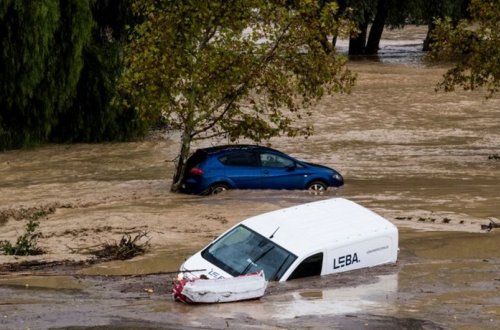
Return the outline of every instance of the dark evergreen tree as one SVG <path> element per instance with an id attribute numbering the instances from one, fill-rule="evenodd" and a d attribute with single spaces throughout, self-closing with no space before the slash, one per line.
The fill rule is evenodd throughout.
<path id="1" fill-rule="evenodd" d="M 94 24 L 91 10 L 89 0 L 78 0 L 66 1 L 62 0 L 59 5 L 61 15 L 61 19 L 59 27 L 55 34 L 54 44 L 52 46 L 53 55 L 49 57 L 46 63 L 45 77 L 38 89 L 34 100 L 36 107 L 41 109 L 54 107 L 54 115 L 50 122 L 50 128 L 48 138 L 52 135 L 54 126 L 63 123 L 64 116 L 72 106 L 80 78 L 81 72 L 84 65 L 83 51 L 91 41 L 91 32 Z"/>
<path id="2" fill-rule="evenodd" d="M 0 9 L 0 139 L 0 149 L 20 147 L 45 139 L 49 133 L 54 113 L 54 106 L 37 107 L 39 102 L 34 102 L 34 98 L 39 98 L 39 93 L 47 79 L 47 63 L 56 55 L 53 51 L 56 31 L 60 25 L 61 16 L 59 8 L 58 0 L 25 1 L 21 0 L 6 0 L 1 2 Z"/>
<path id="3" fill-rule="evenodd" d="M 51 135 L 51 140 L 62 142 L 92 142 L 114 140 L 126 140 L 144 132 L 146 128 L 145 122 L 139 119 L 136 110 L 111 101 L 117 97 L 116 81 L 120 74 L 123 66 L 122 59 L 122 51 L 124 44 L 127 40 L 127 31 L 126 26 L 132 24 L 134 19 L 130 9 L 130 1 L 121 1 L 103 0 L 92 3 L 92 14 L 95 23 L 92 32 L 92 39 L 83 50 L 84 65 L 80 77 L 74 101 L 59 117 Z"/>
<path id="4" fill-rule="evenodd" d="M 122 69 L 121 48 L 126 39 L 126 24 L 131 24 L 130 1 L 94 0 L 39 0 L 35 1 L 13 0 L 3 0 L 0 4 L 0 118 L 0 150 L 24 147 L 49 141 L 63 142 L 84 141 L 123 140 L 144 132 L 145 126 L 134 109 L 115 106 L 111 103 L 116 94 L 115 82 Z"/>

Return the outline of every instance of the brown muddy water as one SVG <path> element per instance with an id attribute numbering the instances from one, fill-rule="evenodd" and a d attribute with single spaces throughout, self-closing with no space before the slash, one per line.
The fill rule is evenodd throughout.
<path id="1" fill-rule="evenodd" d="M 22 233 L 28 216 L 36 210 L 44 210 L 49 214 L 41 220 L 39 245 L 48 252 L 40 257 L 0 257 L 1 265 L 29 261 L 88 260 L 82 249 L 118 240 L 125 234 L 148 231 L 152 250 L 145 255 L 128 261 L 103 263 L 84 268 L 43 268 L 44 277 L 35 270 L 0 275 L 0 328 L 159 328 L 280 328 L 475 329 L 500 328 L 500 244 L 499 229 L 488 232 L 480 228 L 492 219 L 500 219 L 500 161 L 488 156 L 500 154 L 500 98 L 486 100 L 480 92 L 435 93 L 434 88 L 444 71 L 443 67 L 425 67 L 417 50 L 426 31 L 415 27 L 385 34 L 381 57 L 351 61 L 350 66 L 358 75 L 358 84 L 351 95 L 337 95 L 326 98 L 313 109 L 314 135 L 307 139 L 280 138 L 271 141 L 271 145 L 298 158 L 336 168 L 345 176 L 346 186 L 319 196 L 297 191 L 231 191 L 214 197 L 203 197 L 171 194 L 168 190 L 178 143 L 175 134 L 166 134 L 135 143 L 81 145 L 51 145 L 27 151 L 12 151 L 0 154 L 0 240 L 13 240 Z M 170 275 L 118 276 L 176 270 L 182 261 L 230 226 L 250 216 L 283 207 L 335 196 L 346 197 L 372 209 L 395 223 L 400 229 L 399 263 L 367 270 L 271 285 L 262 300 L 211 306 L 188 306 L 172 302 L 168 293 Z M 229 142 L 225 141 L 207 141 L 197 147 Z"/>

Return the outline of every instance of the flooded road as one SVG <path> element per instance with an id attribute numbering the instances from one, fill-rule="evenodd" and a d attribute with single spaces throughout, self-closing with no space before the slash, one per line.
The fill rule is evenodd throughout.
<path id="1" fill-rule="evenodd" d="M 446 232 L 419 232 L 402 228 L 400 259 L 397 264 L 320 277 L 302 279 L 281 284 L 271 283 L 262 300 L 214 305 L 187 305 L 171 301 L 168 290 L 172 276 L 162 275 L 111 277 L 98 277 L 85 275 L 93 271 L 84 270 L 73 276 L 4 276 L 0 278 L 0 327 L 11 328 L 92 327 L 99 328 L 218 328 L 305 328 L 432 329 L 494 329 L 500 327 L 500 283 L 498 247 L 499 233 L 485 234 Z"/>
<path id="2" fill-rule="evenodd" d="M 318 196 L 298 191 L 230 191 L 212 198 L 170 194 L 169 189 L 174 159 L 179 147 L 175 133 L 132 143 L 84 145 L 52 145 L 26 151 L 12 151 L 0 154 L 0 240 L 13 240 L 23 232 L 26 220 L 34 211 L 43 210 L 48 215 L 41 219 L 39 245 L 47 251 L 44 256 L 19 258 L 0 256 L 0 264 L 34 261 L 89 260 L 89 255 L 77 252 L 85 248 L 120 239 L 123 234 L 148 231 L 152 251 L 129 261 L 99 264 L 83 269 L 62 270 L 56 276 L 0 275 L 0 328 L 99 327 L 227 328 L 287 328 L 308 327 L 470 329 L 500 328 L 500 231 L 485 232 L 480 226 L 489 224 L 490 218 L 500 219 L 500 161 L 488 157 L 500 154 L 500 98 L 485 100 L 481 92 L 434 93 L 434 87 L 445 70 L 440 67 L 427 67 L 421 63 L 421 54 L 413 50 L 422 31 L 408 29 L 403 41 L 387 33 L 381 58 L 352 61 L 350 66 L 358 75 L 358 83 L 351 95 L 337 95 L 324 99 L 311 111 L 315 134 L 307 139 L 280 138 L 271 141 L 272 146 L 301 159 L 334 167 L 345 177 L 346 186 Z M 212 306 L 187 306 L 171 302 L 168 293 L 170 277 L 163 275 L 138 277 L 100 276 L 149 273 L 176 270 L 182 261 L 230 226 L 250 216 L 283 207 L 335 196 L 346 197 L 372 209 L 393 222 L 400 230 L 400 252 L 398 265 L 338 275 L 271 285 L 265 297 L 258 301 Z M 225 143 L 229 141 L 206 141 L 196 147 Z M 402 63 L 405 53 L 412 52 L 412 59 Z"/>

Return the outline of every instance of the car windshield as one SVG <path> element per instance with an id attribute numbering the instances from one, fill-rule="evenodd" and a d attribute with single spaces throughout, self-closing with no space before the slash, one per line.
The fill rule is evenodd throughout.
<path id="1" fill-rule="evenodd" d="M 202 252 L 202 256 L 207 260 L 233 276 L 237 276 L 263 270 L 267 280 L 279 280 L 284 273 L 297 258 L 295 255 L 284 249 L 269 239 L 257 233 L 240 224 Z"/>

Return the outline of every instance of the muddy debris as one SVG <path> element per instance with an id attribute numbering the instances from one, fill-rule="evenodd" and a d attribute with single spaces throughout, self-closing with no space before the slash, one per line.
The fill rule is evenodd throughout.
<path id="1" fill-rule="evenodd" d="M 15 209 L 11 208 L 0 210 L 0 224 L 7 222 L 9 219 L 13 219 L 19 221 L 34 218 L 38 218 L 52 214 L 55 212 L 57 207 L 56 204 L 48 204 L 39 206 L 25 208 L 23 207 Z"/>
<path id="2" fill-rule="evenodd" d="M 488 232 L 494 229 L 495 228 L 500 228 L 500 222 L 499 220 L 495 218 L 495 220 L 494 220 L 490 218 L 490 223 L 487 225 L 481 225 L 481 229 L 484 230 L 488 231 Z"/>
<path id="3" fill-rule="evenodd" d="M 418 223 L 419 222 L 439 223 L 448 224 L 452 223 L 452 219 L 445 217 L 439 219 L 435 217 L 427 216 L 428 217 L 421 216 L 417 218 Z M 394 218 L 395 220 L 404 221 L 412 221 L 414 217 L 408 216 L 409 217 L 402 216 L 398 216 Z M 464 219 L 459 221 L 460 225 L 465 223 Z"/>
<path id="4" fill-rule="evenodd" d="M 125 231 L 123 228 L 106 225 L 105 226 L 87 227 L 80 228 L 76 229 L 68 229 L 58 232 L 53 232 L 49 234 L 42 234 L 41 237 L 46 239 L 54 237 L 63 237 L 67 236 L 74 237 L 78 237 L 95 236 L 102 233 L 125 234 L 133 234 L 140 230 L 143 231 L 147 229 L 147 226 L 138 226 L 129 228 Z"/>
<path id="5" fill-rule="evenodd" d="M 32 260 L 28 261 L 23 261 L 19 262 L 7 263 L 0 264 L 0 275 L 15 274 L 15 273 L 24 272 L 28 271 L 35 274 L 38 272 L 50 272 L 60 274 L 64 274 L 68 273 L 72 274 L 83 267 L 89 266 L 95 263 L 97 260 L 87 260 L 83 261 L 67 260 L 50 261 L 38 260 Z"/>
<path id="6" fill-rule="evenodd" d="M 220 222 L 222 224 L 227 224 L 228 222 L 227 218 L 223 216 L 217 215 L 207 215 L 204 217 L 208 220 L 212 220 Z"/>
<path id="7" fill-rule="evenodd" d="M 91 247 L 72 249 L 74 252 L 94 255 L 98 259 L 101 261 L 120 260 L 126 260 L 145 253 L 150 249 L 150 239 L 148 236 L 148 232 L 144 231 L 137 233 L 134 237 L 130 234 L 124 234 L 119 242 L 115 242 L 111 243 L 107 242 L 95 247 Z"/>

